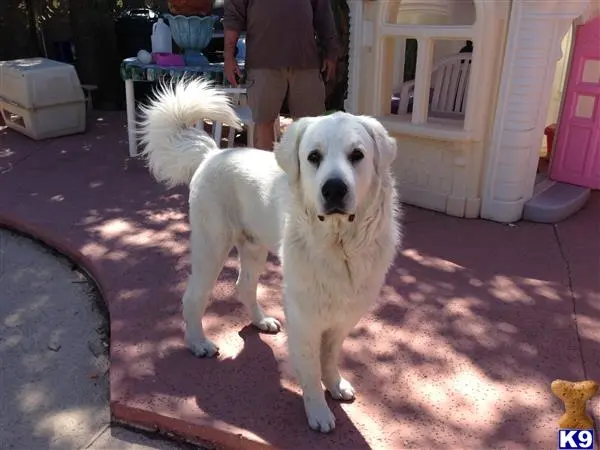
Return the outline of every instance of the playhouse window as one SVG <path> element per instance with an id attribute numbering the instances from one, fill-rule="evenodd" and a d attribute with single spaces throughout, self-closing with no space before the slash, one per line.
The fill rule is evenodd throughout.
<path id="1" fill-rule="evenodd" d="M 395 61 L 392 77 L 390 113 L 399 119 L 416 124 L 435 123 L 459 128 L 463 126 L 468 104 L 468 91 L 472 62 L 473 41 L 469 39 L 419 39 L 399 37 L 388 40 L 387 46 L 392 47 Z"/>
<path id="2" fill-rule="evenodd" d="M 473 0 L 404 0 L 400 2 L 389 2 L 385 11 L 385 22 L 382 28 L 383 57 L 393 62 L 391 73 L 384 73 L 381 82 L 383 98 L 382 112 L 398 121 L 420 126 L 436 126 L 446 129 L 463 130 L 468 108 L 468 89 L 471 72 L 473 51 L 476 44 L 473 40 L 475 15 Z"/>

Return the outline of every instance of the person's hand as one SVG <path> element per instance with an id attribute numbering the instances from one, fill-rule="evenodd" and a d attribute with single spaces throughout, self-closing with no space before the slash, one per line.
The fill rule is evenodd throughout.
<path id="1" fill-rule="evenodd" d="M 336 61 L 332 59 L 326 59 L 323 61 L 323 65 L 321 70 L 324 75 L 324 78 L 326 82 L 333 78 L 336 68 Z"/>
<path id="2" fill-rule="evenodd" d="M 242 77 L 241 71 L 234 57 L 229 57 L 224 59 L 224 72 L 226 77 L 230 84 L 234 87 L 238 87 L 238 78 Z"/>

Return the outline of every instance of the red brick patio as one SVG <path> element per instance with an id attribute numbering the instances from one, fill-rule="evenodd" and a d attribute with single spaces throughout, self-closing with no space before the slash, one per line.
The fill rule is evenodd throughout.
<path id="1" fill-rule="evenodd" d="M 381 297 L 370 316 L 361 321 L 345 346 L 344 372 L 359 390 L 354 404 L 332 404 L 339 426 L 331 436 L 310 432 L 304 418 L 301 400 L 286 361 L 285 333 L 265 336 L 248 327 L 249 319 L 232 294 L 238 264 L 232 257 L 221 277 L 205 322 L 209 333 L 221 345 L 220 360 L 197 360 L 182 345 L 180 302 L 188 269 L 185 189 L 168 191 L 153 181 L 140 161 L 128 159 L 124 115 L 119 113 L 96 114 L 87 133 L 39 143 L 0 127 L 0 223 L 31 233 L 71 256 L 92 274 L 105 297 L 111 316 L 111 402 L 114 419 L 136 426 L 175 433 L 194 440 L 212 441 L 221 448 L 344 449 L 457 448 L 547 449 L 556 447 L 556 424 L 562 410 L 548 387 L 553 378 L 600 380 L 600 194 L 595 193 L 586 208 L 558 226 L 520 223 L 510 226 L 476 220 L 459 219 L 407 206 L 404 246 Z M 261 280 L 260 297 L 265 308 L 281 319 L 278 265 L 273 260 Z"/>

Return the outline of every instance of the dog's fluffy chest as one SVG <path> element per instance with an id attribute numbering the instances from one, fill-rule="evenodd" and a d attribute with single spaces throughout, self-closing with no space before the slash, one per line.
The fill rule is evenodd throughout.
<path id="1" fill-rule="evenodd" d="M 305 294 L 321 300 L 319 307 L 325 310 L 329 308 L 337 310 L 347 307 L 354 309 L 352 305 L 357 302 L 363 304 L 375 300 L 383 282 L 386 272 L 394 253 L 386 243 L 385 233 L 368 241 L 361 241 L 360 237 L 352 234 L 344 233 L 328 232 L 321 235 L 308 235 L 300 230 L 287 230 L 285 252 L 281 256 L 284 273 L 284 283 L 293 290 L 299 287 L 290 285 L 290 279 L 300 279 L 304 280 L 301 284 Z M 362 306 L 368 307 L 368 303 Z"/>

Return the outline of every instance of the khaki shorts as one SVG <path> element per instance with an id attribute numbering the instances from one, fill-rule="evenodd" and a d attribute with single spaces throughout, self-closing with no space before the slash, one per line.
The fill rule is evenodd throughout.
<path id="1" fill-rule="evenodd" d="M 288 103 L 290 114 L 294 119 L 302 117 L 319 115 L 325 113 L 325 88 L 321 72 L 317 69 L 281 69 L 277 70 L 267 69 L 250 69 L 247 76 L 247 85 L 248 105 L 252 111 L 254 122 L 259 123 L 273 122 L 279 115 L 286 95 L 288 93 Z"/>

